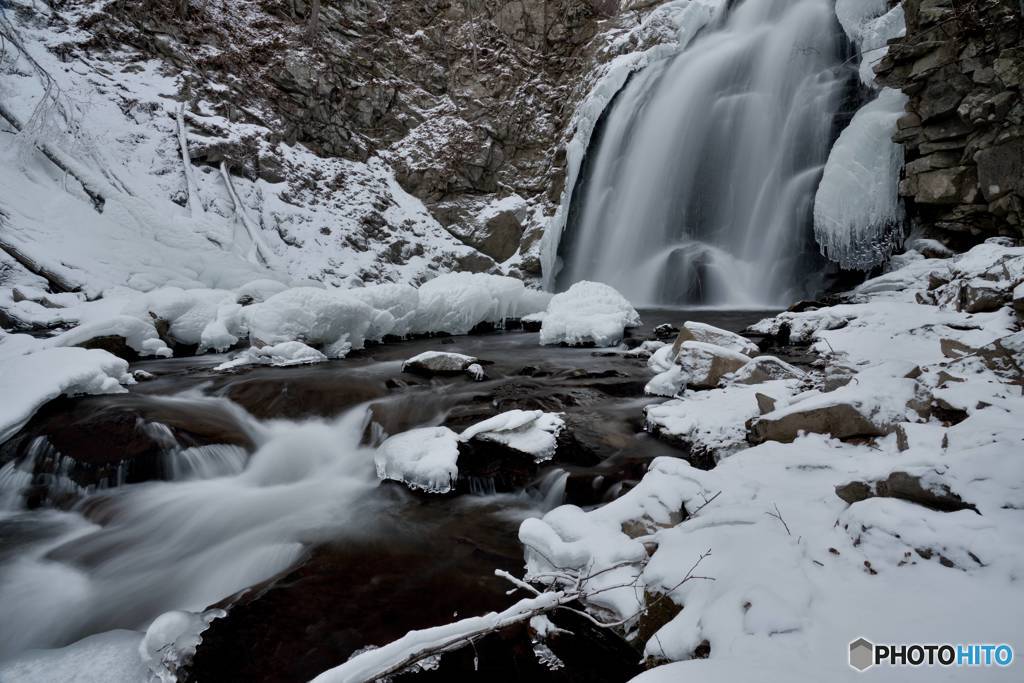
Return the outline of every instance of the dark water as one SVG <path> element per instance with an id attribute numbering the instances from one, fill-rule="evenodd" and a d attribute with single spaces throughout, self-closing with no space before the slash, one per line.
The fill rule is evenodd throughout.
<path id="1" fill-rule="evenodd" d="M 43 409 L 20 434 L 1 447 L 0 496 L 7 509 L 0 513 L 0 660 L 31 648 L 62 646 L 87 635 L 115 628 L 144 629 L 162 611 L 223 605 L 229 612 L 206 632 L 190 673 L 194 680 L 306 680 L 368 645 L 385 643 L 409 631 L 508 606 L 511 600 L 494 569 L 522 572 L 522 553 L 516 535 L 520 521 L 564 502 L 593 506 L 623 493 L 642 476 L 651 458 L 680 452 L 642 432 L 643 386 L 650 377 L 645 361 L 593 350 L 538 346 L 538 334 L 512 331 L 461 337 L 420 339 L 372 347 L 341 361 L 293 368 L 258 368 L 228 373 L 211 372 L 222 357 L 181 358 L 138 363 L 157 378 L 133 386 L 129 394 L 58 401 Z M 383 434 L 439 423 L 458 429 L 512 408 L 564 411 L 574 442 L 573 457 L 510 472 L 481 470 L 460 483 L 460 496 L 423 496 L 392 483 L 379 484 L 374 476 L 372 446 Z M 524 631 L 483 640 L 474 658 L 460 652 L 447 657 L 441 673 L 485 680 L 622 680 L 635 671 L 638 654 L 607 634 L 589 634 L 580 623 L 580 637 L 558 651 L 570 667 L 554 673 L 537 664 Z M 429 349 L 467 353 L 486 361 L 487 380 L 478 383 L 461 376 L 431 379 L 401 373 L 402 360 Z M 648 338 L 654 325 L 695 319 L 737 331 L 768 314 L 764 312 L 643 310 L 645 326 L 631 332 L 633 340 Z"/>

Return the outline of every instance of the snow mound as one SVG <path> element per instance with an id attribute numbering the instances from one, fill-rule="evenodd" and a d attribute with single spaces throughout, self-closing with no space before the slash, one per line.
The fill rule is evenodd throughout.
<path id="1" fill-rule="evenodd" d="M 412 332 L 417 318 L 420 299 L 418 290 L 409 285 L 399 284 L 380 284 L 348 291 L 356 298 L 371 306 L 374 310 L 373 320 L 366 332 L 367 339 L 379 341 L 386 335 L 404 337 Z"/>
<path id="2" fill-rule="evenodd" d="M 412 430 L 389 437 L 377 449 L 375 460 L 378 477 L 382 480 L 393 480 L 402 482 L 411 488 L 431 493 L 446 493 L 452 490 L 458 475 L 457 459 L 459 436 L 446 427 L 427 427 Z"/>
<path id="3" fill-rule="evenodd" d="M 868 270 L 885 261 L 902 240 L 903 211 L 898 196 L 899 175 L 903 164 L 902 147 L 892 141 L 897 119 L 903 114 L 908 97 L 898 90 L 884 88 L 878 97 L 858 110 L 831 150 L 814 202 L 814 229 L 816 239 L 824 255 L 847 269 Z"/>
<path id="4" fill-rule="evenodd" d="M 231 359 L 215 367 L 219 371 L 247 365 L 268 365 L 282 367 L 323 362 L 328 360 L 324 354 L 298 341 L 289 341 L 257 348 L 253 347 L 244 350 Z"/>
<path id="5" fill-rule="evenodd" d="M 284 291 L 271 297 L 264 302 L 244 309 L 251 337 L 268 344 L 297 340 L 312 345 L 322 346 L 326 355 L 333 358 L 343 358 L 350 350 L 363 348 L 367 331 L 371 325 L 374 309 L 348 292 L 340 290 L 326 290 L 308 287 L 300 287 Z"/>
<path id="6" fill-rule="evenodd" d="M 436 277 L 419 287 L 420 307 L 414 332 L 442 332 L 452 334 L 465 334 L 481 323 L 502 324 L 506 318 L 515 318 L 542 310 L 543 295 L 530 293 L 521 280 L 509 277 L 479 273 L 449 273 Z"/>
<path id="7" fill-rule="evenodd" d="M 640 326 L 640 316 L 630 303 L 615 289 L 605 284 L 587 281 L 574 283 L 566 292 L 555 295 L 549 302 L 540 333 L 541 345 L 564 344 L 572 346 L 590 344 L 601 347 L 613 346 L 621 342 L 625 328 Z"/>
<path id="8" fill-rule="evenodd" d="M 52 340 L 52 345 L 58 347 L 66 347 L 79 346 L 95 339 L 114 336 L 124 338 L 126 345 L 141 356 L 171 357 L 172 352 L 159 337 L 153 324 L 131 316 L 121 315 L 108 319 L 86 323 L 59 335 Z"/>
<path id="9" fill-rule="evenodd" d="M 127 391 L 121 384 L 133 384 L 134 380 L 128 372 L 128 362 L 102 350 L 68 347 L 45 349 L 28 355 L 8 357 L 0 361 L 0 395 L 6 398 L 0 402 L 0 442 L 5 441 L 26 423 L 41 405 L 61 395 L 69 396 L 88 394 L 123 393 Z"/>
<path id="10" fill-rule="evenodd" d="M 549 460 L 554 456 L 557 448 L 557 437 L 566 424 L 560 414 L 541 411 L 510 410 L 476 424 L 462 432 L 460 438 L 465 441 L 474 438 L 498 443 L 532 456 L 537 463 Z"/>

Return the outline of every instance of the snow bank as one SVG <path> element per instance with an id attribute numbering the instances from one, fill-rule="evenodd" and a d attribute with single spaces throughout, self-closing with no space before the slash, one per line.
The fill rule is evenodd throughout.
<path id="1" fill-rule="evenodd" d="M 557 436 L 566 425 L 560 414 L 541 411 L 510 410 L 476 424 L 462 432 L 460 438 L 465 441 L 473 438 L 500 443 L 513 449 L 532 456 L 536 462 L 543 462 L 554 457 L 557 447 Z"/>
<path id="2" fill-rule="evenodd" d="M 78 346 L 95 339 L 112 336 L 124 338 L 126 345 L 141 356 L 171 357 L 172 352 L 159 337 L 153 324 L 135 317 L 121 315 L 107 319 L 84 324 L 52 338 L 52 346 L 63 347 Z"/>
<path id="3" fill-rule="evenodd" d="M 431 493 L 446 493 L 452 490 L 458 475 L 457 461 L 459 436 L 446 427 L 426 427 L 405 432 L 389 437 L 380 446 L 374 456 L 378 477 L 383 480 L 389 479 L 402 482 L 411 488 Z"/>
<path id="4" fill-rule="evenodd" d="M 453 334 L 465 334 L 482 322 L 501 324 L 506 318 L 516 318 L 542 310 L 545 294 L 528 291 L 522 281 L 514 278 L 480 273 L 448 273 L 425 283 L 419 287 L 420 305 L 414 332 L 443 332 Z"/>
<path id="5" fill-rule="evenodd" d="M 127 391 L 121 384 L 133 384 L 134 380 L 128 372 L 128 363 L 105 351 L 71 347 L 45 349 L 28 355 L 8 357 L 0 361 L 0 396 L 6 397 L 0 403 L 0 442 L 5 441 L 26 423 L 41 405 L 61 395 L 123 393 Z"/>
<path id="6" fill-rule="evenodd" d="M 902 147 L 892 141 L 897 119 L 902 115 L 908 97 L 898 90 L 884 88 L 877 98 L 860 108 L 832 148 L 814 201 L 814 226 L 815 236 L 823 254 L 845 268 L 867 270 L 885 261 L 903 239 L 903 213 L 898 194 L 899 175 L 903 164 Z"/>
<path id="7" fill-rule="evenodd" d="M 574 284 L 566 291 L 552 297 L 543 320 L 540 336 L 540 344 L 545 345 L 565 343 L 572 346 L 591 343 L 597 346 L 614 346 L 622 340 L 625 328 L 638 326 L 640 322 L 639 314 L 623 296 L 610 286 L 594 282 L 582 281 Z"/>
<path id="8" fill-rule="evenodd" d="M 374 309 L 346 291 L 301 287 L 287 290 L 271 297 L 261 304 L 250 307 L 246 312 L 249 332 L 252 337 L 269 344 L 298 340 L 308 344 L 322 346 L 326 355 L 333 358 L 343 358 L 350 350 L 363 348 L 367 331 L 371 325 Z"/>

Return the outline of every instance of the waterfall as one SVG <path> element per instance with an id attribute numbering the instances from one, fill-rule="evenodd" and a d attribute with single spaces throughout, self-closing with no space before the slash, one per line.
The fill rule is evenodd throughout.
<path id="1" fill-rule="evenodd" d="M 616 97 L 594 136 L 572 198 L 565 235 L 559 248 L 563 266 L 556 279 L 559 290 L 582 278 L 614 285 L 635 304 L 651 305 L 696 304 L 756 307 L 778 305 L 805 289 L 812 204 L 834 134 L 833 125 L 844 91 L 843 42 L 831 0 L 747 0 L 722 15 L 682 51 L 635 74 Z"/>

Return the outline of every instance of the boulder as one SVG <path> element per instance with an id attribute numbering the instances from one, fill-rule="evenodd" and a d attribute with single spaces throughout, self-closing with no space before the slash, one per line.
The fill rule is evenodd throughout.
<path id="1" fill-rule="evenodd" d="M 822 405 L 818 404 L 802 409 L 796 408 L 777 410 L 764 415 L 752 422 L 748 436 L 750 442 L 756 444 L 768 441 L 791 442 L 798 437 L 801 432 L 809 432 L 827 434 L 839 439 L 858 437 L 871 437 L 887 435 L 893 429 L 888 426 L 877 424 L 862 412 L 859 407 L 851 402 L 838 401 L 833 403 Z"/>
<path id="2" fill-rule="evenodd" d="M 429 375 L 457 374 L 467 372 L 471 366 L 478 364 L 478 359 L 467 355 L 455 353 L 434 351 L 427 351 L 405 361 L 402 367 L 402 371 L 416 374 Z"/>
<path id="3" fill-rule="evenodd" d="M 680 348 L 684 342 L 689 341 L 701 342 L 714 345 L 749 356 L 758 353 L 759 349 L 756 344 L 741 335 L 703 323 L 688 321 L 683 325 L 673 345 L 673 355 L 678 354 Z"/>
<path id="4" fill-rule="evenodd" d="M 894 471 L 884 479 L 873 481 L 851 481 L 835 487 L 836 494 L 847 503 L 851 504 L 874 497 L 890 497 L 908 501 L 939 511 L 950 512 L 967 509 L 978 511 L 974 505 L 966 502 L 932 471 L 921 474 L 912 474 L 902 471 Z"/>
<path id="5" fill-rule="evenodd" d="M 697 341 L 683 341 L 675 361 L 684 371 L 687 386 L 696 389 L 709 389 L 717 387 L 725 376 L 738 370 L 751 361 L 748 356 L 721 346 Z"/>
<path id="6" fill-rule="evenodd" d="M 759 356 L 750 361 L 730 375 L 724 378 L 725 382 L 744 384 L 759 384 L 767 381 L 774 380 L 801 379 L 806 374 L 793 366 L 773 356 Z"/>
<path id="7" fill-rule="evenodd" d="M 996 283 L 979 278 L 973 278 L 960 287 L 958 305 L 959 310 L 969 313 L 976 313 L 996 311 L 1006 303 L 1007 297 L 1007 292 Z"/>

